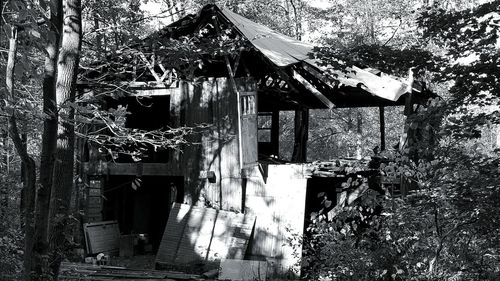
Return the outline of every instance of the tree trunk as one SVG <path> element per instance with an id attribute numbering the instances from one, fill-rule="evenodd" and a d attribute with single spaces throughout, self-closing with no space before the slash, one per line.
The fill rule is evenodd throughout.
<path id="1" fill-rule="evenodd" d="M 17 124 L 16 110 L 12 108 L 12 112 L 9 117 L 9 122 L 8 129 L 9 133 L 17 152 L 21 159 L 24 171 L 25 178 L 23 180 L 23 191 L 24 195 L 22 200 L 24 224 L 25 237 L 24 246 L 24 259 L 23 263 L 25 280 L 30 280 L 32 264 L 31 263 L 31 254 L 33 242 L 33 234 L 34 232 L 33 223 L 34 203 L 36 179 L 36 167 L 33 158 L 28 154 L 26 146 L 23 143 Z M 18 35 L 17 28 L 13 27 L 10 41 L 9 42 L 9 51 L 6 72 L 7 102 L 12 105 L 15 99 L 14 92 L 14 71 L 16 60 Z"/>
<path id="2" fill-rule="evenodd" d="M 363 121 L 362 117 L 362 113 L 360 109 L 357 109 L 357 122 L 356 141 L 356 157 L 357 159 L 361 159 L 362 157 L 362 125 Z"/>
<path id="3" fill-rule="evenodd" d="M 81 47 L 81 0 L 63 0 L 63 36 L 58 61 L 56 89 L 56 98 L 59 114 L 59 120 L 57 134 L 56 155 L 54 166 L 49 214 L 50 220 L 49 231 L 50 235 L 50 248 L 54 256 L 52 271 L 56 277 L 65 250 L 65 233 L 72 192 L 73 182 L 74 150 L 74 143 L 75 135 L 73 121 L 74 110 L 69 103 L 74 101 L 76 86 L 76 82 L 80 51 Z"/>
<path id="4" fill-rule="evenodd" d="M 99 15 L 97 11 L 93 11 L 94 27 L 96 34 L 96 39 L 95 37 L 96 43 L 95 45 L 96 47 L 97 58 L 100 59 L 104 56 L 103 47 L 102 49 L 103 43 L 103 34 L 101 30 L 100 31 L 100 26 Z"/>
<path id="5" fill-rule="evenodd" d="M 292 157 L 292 162 L 303 162 L 307 161 L 307 148 L 309 117 L 309 109 L 304 109 L 300 110 L 295 110 L 295 117 L 294 121 L 295 127 L 295 131 L 294 147 Z"/>
<path id="6" fill-rule="evenodd" d="M 43 167 L 40 171 L 40 185 L 37 193 L 35 215 L 35 231 L 33 255 L 33 269 L 38 280 L 50 280 L 49 259 L 48 253 L 49 241 L 48 234 L 50 199 L 50 194 L 52 186 L 52 181 L 53 169 L 57 137 L 58 117 L 56 102 L 56 89 L 57 61 L 62 25 L 62 21 L 61 0 L 53 0 L 50 4 L 51 15 L 50 16 L 50 31 L 53 35 L 46 48 L 46 56 L 44 66 L 43 91 L 43 110 L 45 114 L 42 142 L 40 166 Z"/>

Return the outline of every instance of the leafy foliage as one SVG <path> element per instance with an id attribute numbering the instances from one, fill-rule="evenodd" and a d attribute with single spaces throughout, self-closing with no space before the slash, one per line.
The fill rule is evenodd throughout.
<path id="1" fill-rule="evenodd" d="M 497 0 L 470 10 L 451 12 L 438 5 L 424 10 L 418 20 L 423 36 L 421 42 L 428 42 L 420 48 L 408 48 L 401 51 L 383 46 L 360 46 L 351 54 L 330 48 L 319 49 L 319 56 L 326 60 L 331 53 L 337 56 L 331 64 L 342 58 L 347 64 L 337 65 L 340 69 L 351 63 L 365 65 L 391 71 L 400 72 L 414 66 L 418 74 L 434 83 L 441 83 L 441 98 L 430 101 L 425 107 L 419 107 L 414 115 L 409 117 L 408 136 L 411 146 L 401 155 L 385 155 L 394 161 L 383 167 L 386 172 L 410 178 L 420 188 L 405 199 L 378 200 L 384 211 L 370 219 L 374 226 L 360 236 L 350 223 L 352 218 L 359 217 L 365 203 L 362 199 L 356 205 L 344 209 L 333 222 L 320 224 L 314 227 L 309 255 L 312 260 L 311 278 L 329 277 L 335 280 L 496 280 L 500 277 L 498 224 L 500 215 L 498 148 L 491 131 L 498 127 L 498 53 L 498 17 L 499 4 Z"/>
<path id="2" fill-rule="evenodd" d="M 0 260 L 0 280 L 19 280 L 23 271 L 22 265 L 23 247 L 23 232 L 20 223 L 21 219 L 18 204 L 20 185 L 15 178 L 13 173 L 9 174 L 5 173 L 6 169 L 2 169 L 0 176 L 0 250 L 0 255 L 3 257 Z"/>

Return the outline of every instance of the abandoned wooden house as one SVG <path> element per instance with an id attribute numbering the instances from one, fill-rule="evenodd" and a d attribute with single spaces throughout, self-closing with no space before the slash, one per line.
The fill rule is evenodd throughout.
<path id="1" fill-rule="evenodd" d="M 109 102 L 111 106 L 126 105 L 129 112 L 125 123 L 129 128 L 148 129 L 205 125 L 203 132 L 188 139 L 195 144 L 183 146 L 181 152 L 162 149 L 152 150 L 139 163 L 125 156 L 112 160 L 91 151 L 83 154 L 82 178 L 88 183 L 85 187 L 85 219 L 87 223 L 116 220 L 121 234 L 147 234 L 156 254 L 156 264 L 186 264 L 226 258 L 268 261 L 279 272 L 300 268 L 301 245 L 289 246 L 289 239 L 303 234 L 308 194 L 318 182 L 329 181 L 320 173 L 313 175 L 314 167 L 305 161 L 307 135 L 308 109 L 327 109 L 349 107 L 380 107 L 404 105 L 408 108 L 427 97 L 426 90 L 418 83 L 403 83 L 375 70 L 357 68 L 352 73 L 340 73 L 336 79 L 329 78 L 315 60 L 308 58 L 313 46 L 288 37 L 221 7 L 207 5 L 198 14 L 187 16 L 144 40 L 153 46 L 155 38 L 178 38 L 195 34 L 218 34 L 223 30 L 229 30 L 243 40 L 247 47 L 232 54 L 221 54 L 221 61 L 207 61 L 194 72 L 194 79 L 189 81 L 178 75 L 153 52 L 136 56 L 145 65 L 142 74 L 133 73 L 123 78 L 129 85 L 120 98 Z M 296 111 L 296 144 L 301 153 L 294 162 L 274 161 L 279 155 L 279 115 L 281 111 Z M 84 85 L 85 91 L 94 91 L 101 86 L 97 83 Z M 334 187 L 333 192 L 343 193 Z"/>

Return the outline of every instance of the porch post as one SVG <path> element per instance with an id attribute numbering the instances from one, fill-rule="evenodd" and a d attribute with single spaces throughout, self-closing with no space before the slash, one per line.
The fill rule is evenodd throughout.
<path id="1" fill-rule="evenodd" d="M 380 151 L 384 151 L 386 149 L 385 134 L 385 108 L 382 106 L 380 106 L 379 109 L 380 131 Z"/>
<path id="2" fill-rule="evenodd" d="M 309 117 L 309 110 L 304 108 L 305 109 L 295 110 L 295 117 L 294 122 L 295 126 L 295 130 L 294 147 L 292 157 L 292 162 L 307 162 L 307 148 Z"/>

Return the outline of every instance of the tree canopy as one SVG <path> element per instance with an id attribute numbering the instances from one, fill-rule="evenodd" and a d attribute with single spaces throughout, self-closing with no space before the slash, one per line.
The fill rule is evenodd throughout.
<path id="1" fill-rule="evenodd" d="M 411 109 L 412 113 L 402 119 L 402 107 L 385 110 L 389 144 L 401 142 L 400 134 L 406 132 L 407 142 L 413 146 L 399 151 L 394 148 L 375 154 L 387 160 L 381 166 L 383 176 L 402 176 L 418 187 L 419 191 L 404 198 L 394 198 L 369 191 L 350 205 L 339 206 L 334 217 L 316 217 L 303 237 L 305 280 L 498 280 L 500 276 L 500 159 L 500 1 L 416 1 L 384 0 L 320 1 L 323 5 L 304 0 L 258 1 L 233 0 L 215 2 L 293 38 L 318 44 L 311 57 L 320 60 L 334 80 L 338 71 L 348 71 L 349 66 L 377 69 L 402 81 L 420 80 L 438 96 Z M 123 122 L 128 110 L 119 106 L 111 108 L 102 107 L 103 99 L 120 98 L 121 81 L 129 76 L 131 68 L 148 70 L 147 63 L 133 64 L 133 56 L 150 56 L 155 44 L 142 44 L 146 35 L 156 31 L 152 21 L 161 17 L 168 22 L 179 19 L 211 1 L 153 1 L 162 7 L 158 13 L 142 10 L 147 1 L 133 0 L 107 1 L 79 0 L 2 1 L 0 74 L 2 81 L 0 96 L 0 255 L 7 258 L 0 260 L 0 280 L 51 280 L 56 276 L 58 265 L 79 243 L 69 229 L 79 221 L 78 210 L 71 209 L 71 187 L 80 183 L 73 173 L 81 163 L 73 157 L 75 147 L 82 138 L 108 151 L 115 159 L 118 153 L 126 153 L 138 160 L 142 151 L 167 147 L 177 149 L 187 143 L 186 136 L 200 132 L 195 128 L 144 130 L 125 128 Z M 310 112 L 309 155 L 311 159 L 331 159 L 341 157 L 369 157 L 379 143 L 378 128 L 379 108 L 356 108 Z M 190 80 L 202 71 L 204 61 L 238 53 L 247 46 L 229 33 L 207 38 L 202 31 L 192 37 L 157 38 L 164 47 L 158 53 L 180 71 L 176 74 Z M 293 113 L 285 112 L 280 115 L 281 157 L 290 159 L 294 134 Z M 103 85 L 101 92 L 90 94 L 77 92 L 77 81 Z M 101 129 L 83 132 L 81 124 L 99 124 Z M 349 179 L 343 185 L 358 187 L 365 183 L 358 179 Z"/>

